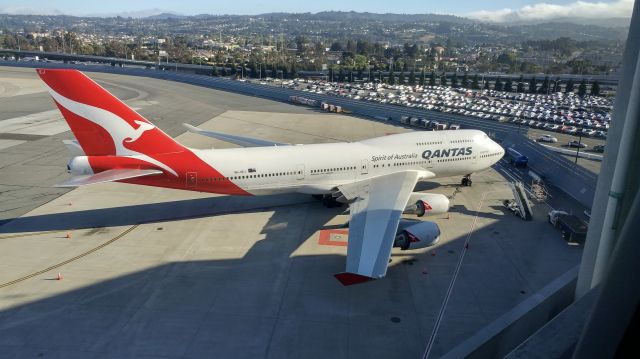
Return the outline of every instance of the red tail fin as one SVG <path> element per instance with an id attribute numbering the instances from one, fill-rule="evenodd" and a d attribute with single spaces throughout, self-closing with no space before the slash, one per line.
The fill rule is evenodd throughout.
<path id="1" fill-rule="evenodd" d="M 37 69 L 39 76 L 46 84 L 50 93 L 85 153 L 89 156 L 112 155 L 126 156 L 130 155 L 170 153 L 184 151 L 183 147 L 140 115 L 81 72 L 76 70 L 64 69 Z"/>

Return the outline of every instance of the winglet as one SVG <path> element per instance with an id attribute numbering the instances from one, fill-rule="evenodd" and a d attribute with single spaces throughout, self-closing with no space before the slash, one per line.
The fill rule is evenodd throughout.
<path id="1" fill-rule="evenodd" d="M 340 281 L 343 286 L 348 286 L 362 283 L 373 280 L 374 278 L 369 277 L 353 273 L 347 272 L 342 272 L 344 273 L 339 273 L 334 275 L 338 281 Z"/>

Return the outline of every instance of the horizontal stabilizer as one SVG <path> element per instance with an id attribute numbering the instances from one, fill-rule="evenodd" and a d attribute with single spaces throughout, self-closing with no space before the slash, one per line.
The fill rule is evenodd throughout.
<path id="1" fill-rule="evenodd" d="M 109 182 L 134 178 L 152 175 L 156 175 L 164 173 L 160 170 L 152 169 L 113 169 L 90 175 L 76 176 L 60 184 L 56 185 L 56 187 L 74 187 Z"/>
<path id="2" fill-rule="evenodd" d="M 71 157 L 81 156 L 85 156 L 86 155 L 82 148 L 77 140 L 63 140 L 64 145 L 66 146 L 68 150 Z"/>
<path id="3" fill-rule="evenodd" d="M 279 146 L 287 146 L 291 144 L 286 143 L 282 143 L 253 138 L 227 134 L 223 133 L 200 129 L 200 128 L 193 126 L 189 124 L 183 123 L 183 126 L 190 132 L 199 134 L 205 136 L 214 138 L 220 140 L 238 145 L 244 147 L 256 147 Z"/>

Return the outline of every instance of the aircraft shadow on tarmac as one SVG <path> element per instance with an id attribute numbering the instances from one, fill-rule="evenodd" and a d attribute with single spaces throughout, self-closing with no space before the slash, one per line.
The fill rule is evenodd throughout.
<path id="1" fill-rule="evenodd" d="M 280 195 L 276 196 L 244 197 L 224 196 L 185 200 L 94 209 L 19 217 L 0 221 L 0 233 L 14 233 L 82 229 L 121 226 L 181 220 L 235 213 L 253 212 L 279 207 L 312 202 L 309 196 L 301 195 Z M 336 214 L 329 209 L 328 213 Z"/>
<path id="2" fill-rule="evenodd" d="M 431 322 L 448 284 L 449 275 L 434 279 L 452 270 L 464 244 L 463 237 L 455 238 L 437 248 L 438 253 L 408 253 L 400 258 L 394 255 L 385 279 L 343 288 L 332 274 L 344 270 L 345 254 L 291 255 L 323 223 L 336 214 L 332 211 L 312 211 L 320 216 L 306 216 L 304 225 L 296 227 L 295 233 L 279 224 L 290 218 L 295 207 L 280 212 L 277 208 L 262 231 L 267 237 L 255 243 L 241 259 L 173 261 L 121 275 L 35 301 L 0 310 L 0 350 L 9 357 L 134 357 L 138 356 L 195 358 L 200 357 L 246 358 L 267 357 L 344 357 L 347 350 L 356 357 L 416 357 L 421 355 L 431 329 Z M 51 272 L 0 290 L 0 300 L 8 300 L 11 295 L 30 290 L 29 282 L 55 278 L 56 273 Z M 505 275 L 502 282 L 482 282 L 497 288 L 483 289 L 504 292 L 504 287 L 520 287 L 517 275 Z M 501 296 L 500 305 L 508 308 L 522 300 L 522 294 L 515 290 Z M 484 241 L 491 238 L 493 229 L 484 227 L 476 235 Z M 474 277 L 486 275 L 482 270 L 467 271 L 467 281 L 475 283 Z M 415 302 L 430 301 L 431 311 L 416 310 Z M 374 337 L 347 334 L 354 331 L 376 333 Z M 74 281 L 73 275 L 62 268 L 58 270 L 66 274 L 63 281 Z M 434 352 L 440 354 L 451 348 L 436 345 Z M 468 327 L 469 334 L 484 323 L 478 322 Z M 90 272 L 75 271 L 85 278 L 96 270 L 89 267 Z M 472 295 L 465 289 L 456 295 L 465 298 Z M 416 280 L 426 280 L 424 287 L 415 288 Z M 60 286 L 59 282 L 50 280 L 47 285 Z M 402 320 L 391 325 L 393 317 Z M 372 338 L 380 342 L 372 346 Z M 486 250 L 473 248 L 481 253 Z"/>
<path id="3" fill-rule="evenodd" d="M 504 215 L 508 214 L 509 212 L 504 210 L 504 207 L 500 206 L 490 206 L 488 207 L 494 210 L 500 210 L 503 214 L 499 215 L 492 213 L 487 213 L 485 208 L 481 211 L 477 211 L 474 209 L 469 209 L 465 206 L 461 205 L 452 205 L 449 210 L 450 213 L 458 213 L 468 215 L 472 217 L 477 215 L 478 217 L 489 218 L 499 220 L 504 219 Z"/>
<path id="4" fill-rule="evenodd" d="M 50 230 L 74 227 L 129 225 L 226 214 L 225 208 L 233 208 L 233 212 L 268 211 L 273 212 L 260 232 L 266 238 L 256 241 L 242 257 L 229 259 L 172 261 L 132 271 L 124 267 L 121 274 L 115 268 L 105 281 L 103 275 L 90 285 L 61 293 L 59 289 L 39 288 L 56 293 L 47 298 L 27 301 L 0 311 L 0 352 L 9 357 L 138 357 L 142 356 L 195 358 L 200 357 L 345 357 L 346 351 L 357 357 L 416 357 L 422 355 L 431 326 L 449 282 L 450 274 L 464 247 L 465 235 L 453 238 L 423 253 L 410 252 L 394 253 L 385 279 L 343 288 L 332 274 L 344 271 L 346 252 L 337 254 L 294 255 L 295 251 L 344 208 L 328 209 L 306 196 L 280 196 L 269 199 L 218 197 L 62 213 L 16 219 L 8 224 L 11 230 Z M 523 299 L 522 289 L 530 293 L 558 273 L 538 271 L 524 285 L 518 273 L 504 270 L 513 266 L 507 255 L 491 257 L 501 280 L 490 280 L 491 274 L 484 269 L 497 239 L 504 240 L 508 234 L 499 234 L 493 225 L 477 229 L 471 242 L 472 254 L 467 259 L 461 285 L 454 292 L 452 302 L 469 305 L 468 298 L 475 298 L 478 293 L 500 293 L 498 303 L 492 294 L 491 310 L 507 310 Z M 86 279 L 96 273 L 96 268 L 81 261 L 74 264 L 75 270 L 65 272 L 66 267 L 0 289 L 0 300 L 10 301 L 32 292 L 32 282 L 40 280 L 48 286 L 59 286 L 79 275 Z M 464 334 L 458 326 L 454 331 L 460 341 L 485 324 L 486 320 L 475 320 L 473 325 L 465 324 Z M 437 344 L 433 351 L 440 356 L 451 348 Z M 52 280 L 58 271 L 65 274 L 64 283 Z M 354 332 L 375 332 L 375 336 L 348 335 Z M 90 255 L 101 257 L 102 249 Z M 545 258 L 531 258 L 541 264 Z M 415 302 L 424 303 L 416 311 Z M 391 324 L 394 317 L 402 320 Z"/>

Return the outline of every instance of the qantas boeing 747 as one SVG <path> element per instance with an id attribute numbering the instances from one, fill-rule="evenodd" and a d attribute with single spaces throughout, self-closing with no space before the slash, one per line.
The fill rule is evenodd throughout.
<path id="1" fill-rule="evenodd" d="M 113 181 L 124 183 L 233 195 L 258 195 L 297 192 L 322 197 L 325 204 L 348 203 L 350 213 L 346 271 L 335 276 L 345 285 L 385 276 L 392 248 L 413 249 L 433 245 L 439 240 L 440 231 L 435 223 L 424 221 L 398 228 L 402 212 L 418 214 L 448 212 L 449 200 L 445 195 L 413 192 L 416 183 L 440 177 L 461 175 L 463 185 L 471 185 L 470 174 L 490 167 L 504 155 L 504 149 L 479 130 L 467 130 L 431 132 L 426 131 L 397 134 L 350 143 L 292 145 L 204 130 L 186 124 L 190 131 L 240 145 L 247 148 L 201 150 L 184 147 L 79 71 L 63 69 L 37 69 L 38 73 L 75 136 L 76 141 L 67 141 L 67 145 L 83 153 L 69 160 L 68 171 L 74 176 L 60 186 L 79 186 Z"/>

